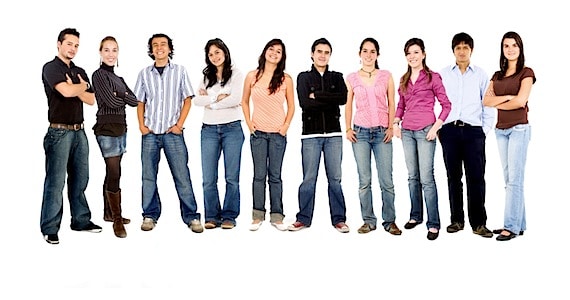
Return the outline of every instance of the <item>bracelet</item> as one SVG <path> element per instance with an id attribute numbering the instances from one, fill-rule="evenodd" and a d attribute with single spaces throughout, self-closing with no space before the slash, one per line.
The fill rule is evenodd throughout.
<path id="1" fill-rule="evenodd" d="M 353 129 L 349 127 L 350 128 L 347 128 L 345 132 L 348 133 L 348 132 L 353 130 Z"/>

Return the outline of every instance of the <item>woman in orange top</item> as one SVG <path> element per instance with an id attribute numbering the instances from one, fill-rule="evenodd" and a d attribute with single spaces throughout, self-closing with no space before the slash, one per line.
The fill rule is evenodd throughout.
<path id="1" fill-rule="evenodd" d="M 270 223 L 279 230 L 284 231 L 288 228 L 283 222 L 282 182 L 281 178 L 282 164 L 287 142 L 286 137 L 295 108 L 293 82 L 291 76 L 285 72 L 286 54 L 284 43 L 279 39 L 272 39 L 265 46 L 259 58 L 257 69 L 250 71 L 245 78 L 242 100 L 242 106 L 245 121 L 250 131 L 250 143 L 254 168 L 253 185 L 253 211 L 252 215 L 253 221 L 249 230 L 258 230 L 265 218 L 266 181 L 269 181 L 270 207 Z M 253 102 L 253 114 L 250 108 L 250 102 Z"/>

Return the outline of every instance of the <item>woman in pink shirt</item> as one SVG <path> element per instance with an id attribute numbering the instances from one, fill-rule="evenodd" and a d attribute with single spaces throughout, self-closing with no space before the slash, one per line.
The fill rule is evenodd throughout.
<path id="1" fill-rule="evenodd" d="M 394 132 L 395 136 L 402 139 L 406 164 L 408 171 L 408 182 L 411 204 L 410 220 L 405 224 L 404 229 L 411 229 L 423 222 L 423 213 L 422 194 L 425 200 L 428 219 L 426 224 L 428 229 L 427 239 L 433 240 L 438 238 L 440 226 L 437 189 L 434 174 L 434 159 L 437 133 L 451 110 L 451 103 L 447 96 L 439 74 L 430 70 L 426 64 L 426 56 L 424 42 L 418 38 L 412 38 L 405 43 L 404 50 L 408 64 L 408 70 L 401 78 L 398 92 L 400 98 L 397 107 L 394 123 Z M 440 102 L 441 111 L 436 121 L 434 109 L 436 99 Z M 400 130 L 400 121 L 402 121 Z"/>
<path id="2" fill-rule="evenodd" d="M 269 182 L 270 208 L 270 221 L 273 226 L 282 231 L 288 230 L 283 221 L 282 183 L 281 176 L 282 165 L 287 141 L 286 136 L 295 109 L 293 83 L 292 78 L 285 71 L 286 53 L 284 43 L 279 39 L 272 39 L 265 46 L 259 58 L 257 69 L 250 71 L 245 78 L 242 100 L 242 106 L 244 117 L 250 132 L 250 145 L 252 154 L 254 170 L 253 187 L 253 220 L 249 230 L 258 230 L 265 219 L 266 182 Z M 251 114 L 250 99 L 254 106 L 253 114 Z M 283 107 L 286 102 L 287 110 Z"/>
<path id="3" fill-rule="evenodd" d="M 374 214 L 372 196 L 372 187 L 371 156 L 373 152 L 382 198 L 382 226 L 384 230 L 394 235 L 400 235 L 401 231 L 394 222 L 396 217 L 394 203 L 395 195 L 392 174 L 392 163 L 393 149 L 392 144 L 393 130 L 392 125 L 395 113 L 395 90 L 393 78 L 389 71 L 379 69 L 377 59 L 379 55 L 379 44 L 374 38 L 365 38 L 361 43 L 359 53 L 362 65 L 359 70 L 348 75 L 347 80 L 348 95 L 345 108 L 346 138 L 351 142 L 359 176 L 359 194 L 361 213 L 364 224 L 358 229 L 358 233 L 367 233 L 376 229 L 377 225 L 377 218 Z M 356 109 L 353 115 L 353 105 Z"/>

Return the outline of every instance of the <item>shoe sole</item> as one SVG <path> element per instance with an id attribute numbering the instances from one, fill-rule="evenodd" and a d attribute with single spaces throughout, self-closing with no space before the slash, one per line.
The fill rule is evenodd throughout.
<path id="1" fill-rule="evenodd" d="M 287 230 L 290 231 L 299 231 L 306 228 L 306 226 L 301 226 L 303 227 L 288 227 Z"/>
<path id="2" fill-rule="evenodd" d="M 55 240 L 50 240 L 46 237 L 45 239 L 44 237 L 45 241 L 49 244 L 51 244 L 56 245 L 54 244 L 59 244 L 59 240 L 53 241 Z"/>
<path id="3" fill-rule="evenodd" d="M 493 237 L 493 234 L 491 233 L 481 234 L 475 231 L 473 231 L 473 235 L 474 234 L 478 235 L 482 237 L 489 238 Z"/>

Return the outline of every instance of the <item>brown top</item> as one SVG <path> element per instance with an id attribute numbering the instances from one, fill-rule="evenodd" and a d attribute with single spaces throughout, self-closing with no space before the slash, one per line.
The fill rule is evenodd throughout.
<path id="1" fill-rule="evenodd" d="M 493 82 L 493 88 L 496 96 L 511 95 L 517 95 L 519 92 L 522 80 L 527 77 L 533 77 L 533 83 L 537 80 L 532 69 L 525 66 L 521 71 L 516 74 L 499 79 L 498 80 L 499 72 L 496 72 L 491 79 Z M 498 115 L 496 128 L 501 129 L 507 129 L 519 124 L 528 124 L 528 102 L 525 107 L 513 110 L 504 110 L 498 109 Z"/>

